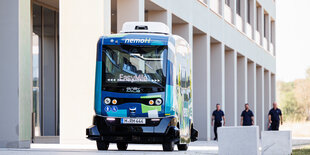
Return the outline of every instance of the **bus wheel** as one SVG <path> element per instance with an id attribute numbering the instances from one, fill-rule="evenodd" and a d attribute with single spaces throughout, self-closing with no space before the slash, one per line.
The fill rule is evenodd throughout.
<path id="1" fill-rule="evenodd" d="M 127 150 L 128 144 L 129 143 L 117 143 L 117 146 L 118 150 L 122 150 L 123 151 Z"/>
<path id="2" fill-rule="evenodd" d="M 174 142 L 172 141 L 167 141 L 169 142 L 165 142 L 161 145 L 163 146 L 163 151 L 173 151 L 174 149 Z"/>
<path id="3" fill-rule="evenodd" d="M 109 146 L 109 143 L 107 142 L 97 140 L 96 142 L 97 144 L 97 149 L 100 150 L 108 150 Z"/>
<path id="4" fill-rule="evenodd" d="M 188 147 L 188 144 L 178 144 L 177 147 L 179 151 L 187 151 Z"/>

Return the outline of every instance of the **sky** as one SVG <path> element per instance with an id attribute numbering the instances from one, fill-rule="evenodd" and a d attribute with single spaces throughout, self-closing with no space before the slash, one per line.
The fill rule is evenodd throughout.
<path id="1" fill-rule="evenodd" d="M 306 74 L 306 69 L 310 67 L 310 38 L 310 0 L 276 0 L 277 9 L 276 22 L 276 43 L 277 75 L 277 80 L 288 81 L 294 81 L 295 79 L 304 78 Z"/>

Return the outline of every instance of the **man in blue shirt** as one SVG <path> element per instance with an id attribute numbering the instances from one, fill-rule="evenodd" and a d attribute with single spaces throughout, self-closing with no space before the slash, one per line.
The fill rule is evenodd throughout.
<path id="1" fill-rule="evenodd" d="M 217 140 L 217 128 L 222 126 L 222 120 L 224 121 L 223 125 L 225 126 L 225 118 L 224 113 L 220 108 L 220 104 L 216 104 L 216 110 L 214 110 L 212 114 L 212 118 L 211 125 L 214 126 L 214 132 L 215 136 L 214 140 Z"/>
<path id="2" fill-rule="evenodd" d="M 278 107 L 277 109 L 277 104 L 275 101 L 273 104 L 273 108 L 270 110 L 268 115 L 269 117 L 269 125 L 268 125 L 271 130 L 277 130 L 275 131 L 279 130 L 279 125 L 281 121 L 281 126 L 283 123 L 282 113 L 281 111 Z"/>
<path id="3" fill-rule="evenodd" d="M 249 126 L 254 125 L 254 117 L 253 112 L 249 109 L 249 105 L 247 102 L 245 105 L 245 110 L 242 112 L 241 117 L 241 126 Z"/>

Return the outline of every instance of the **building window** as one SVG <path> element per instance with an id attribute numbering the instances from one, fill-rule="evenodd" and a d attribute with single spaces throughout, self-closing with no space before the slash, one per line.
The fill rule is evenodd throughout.
<path id="1" fill-rule="evenodd" d="M 271 37 L 271 43 L 274 43 L 275 39 L 274 41 L 275 37 L 274 33 L 275 31 L 275 23 L 273 20 L 271 23 L 271 33 L 270 31 Z"/>
<path id="2" fill-rule="evenodd" d="M 268 15 L 264 14 L 264 25 L 263 23 L 264 31 L 264 37 L 268 36 L 267 35 L 267 16 Z"/>
<path id="3" fill-rule="evenodd" d="M 225 4 L 228 6 L 232 6 L 230 4 L 230 0 L 225 0 Z"/>
<path id="4" fill-rule="evenodd" d="M 251 0 L 248 0 L 247 3 L 247 21 L 250 25 L 251 19 Z"/>
<path id="5" fill-rule="evenodd" d="M 198 0 L 205 4 L 207 4 L 207 0 Z"/>
<path id="6" fill-rule="evenodd" d="M 259 9 L 261 8 L 257 7 L 256 10 L 256 26 L 257 32 L 259 30 L 260 18 Z"/>
<path id="7" fill-rule="evenodd" d="M 238 15 L 241 16 L 241 1 L 240 0 L 236 0 L 236 10 Z"/>

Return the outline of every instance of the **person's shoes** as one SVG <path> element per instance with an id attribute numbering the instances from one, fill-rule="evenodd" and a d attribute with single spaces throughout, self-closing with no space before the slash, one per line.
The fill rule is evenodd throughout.
<path id="1" fill-rule="evenodd" d="M 212 139 L 215 141 L 218 139 L 216 138 Z"/>

